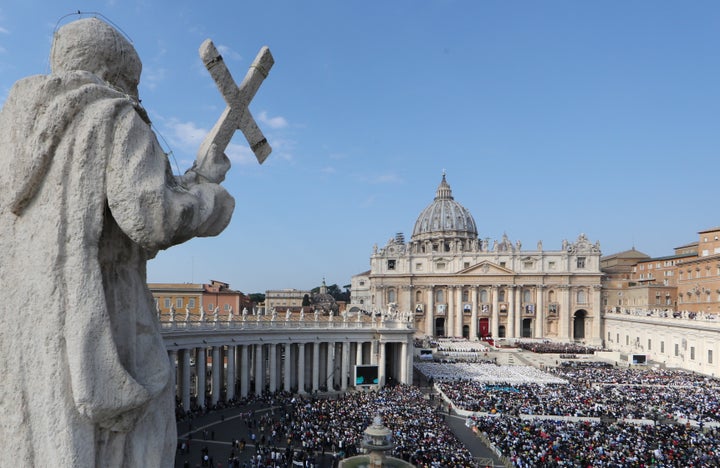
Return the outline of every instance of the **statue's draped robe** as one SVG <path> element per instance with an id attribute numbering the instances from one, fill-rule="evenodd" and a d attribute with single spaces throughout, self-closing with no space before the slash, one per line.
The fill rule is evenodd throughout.
<path id="1" fill-rule="evenodd" d="M 235 202 L 218 184 L 179 185 L 150 127 L 133 101 L 86 71 L 30 77 L 15 83 L 0 113 L 0 286 L 0 437 L 7 464 L 26 467 L 89 467 L 93 466 L 160 467 L 173 465 L 176 440 L 173 373 L 160 334 L 153 299 L 146 285 L 146 261 L 158 251 L 196 236 L 216 235 L 228 225 Z"/>

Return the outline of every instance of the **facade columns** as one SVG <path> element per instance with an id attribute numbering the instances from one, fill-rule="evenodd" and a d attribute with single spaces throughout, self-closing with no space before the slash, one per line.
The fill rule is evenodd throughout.
<path id="1" fill-rule="evenodd" d="M 291 358 L 292 360 L 291 351 L 292 345 L 289 343 L 285 343 L 284 346 L 283 376 L 283 389 L 286 393 L 291 391 Z"/>
<path id="2" fill-rule="evenodd" d="M 427 292 L 427 309 L 425 312 L 425 334 L 429 337 L 434 335 L 434 287 L 430 286 Z"/>
<path id="3" fill-rule="evenodd" d="M 298 366 L 297 370 L 298 380 L 298 393 L 303 394 L 305 393 L 305 343 L 298 343 Z"/>
<path id="4" fill-rule="evenodd" d="M 535 329 L 534 338 L 540 338 L 544 337 L 545 308 L 544 307 L 544 291 L 547 286 L 540 284 L 537 288 L 537 307 L 535 313 Z"/>
<path id="5" fill-rule="evenodd" d="M 190 410 L 190 396 L 191 376 L 190 365 L 191 349 L 182 349 L 182 386 L 181 390 L 182 394 L 182 401 L 183 409 L 187 411 Z"/>
<path id="6" fill-rule="evenodd" d="M 240 381 L 240 395 L 244 398 L 248 396 L 249 388 L 249 373 L 250 369 L 249 360 L 249 345 L 241 345 L 241 358 Z"/>
<path id="7" fill-rule="evenodd" d="M 271 393 L 277 391 L 277 344 L 273 343 L 268 345 L 269 349 L 269 390 Z"/>
<path id="8" fill-rule="evenodd" d="M 523 286 L 516 286 L 514 293 L 515 298 L 516 310 L 515 330 L 517 338 L 522 338 L 522 333 L 523 309 L 522 298 Z"/>
<path id="9" fill-rule="evenodd" d="M 515 322 L 515 317 L 516 313 L 515 306 L 515 286 L 510 284 L 507 288 L 508 304 L 508 315 L 506 331 L 506 336 L 510 338 L 516 337 Z"/>
<path id="10" fill-rule="evenodd" d="M 602 345 L 603 339 L 601 326 L 602 322 L 601 311 L 601 301 L 602 289 L 601 285 L 595 285 L 592 289 L 592 309 L 593 313 L 592 330 L 592 335 L 590 342 L 596 345 Z"/>
<path id="11" fill-rule="evenodd" d="M 561 303 L 561 308 L 559 320 L 559 339 L 569 340 L 571 336 L 569 332 L 569 325 L 571 316 L 570 305 L 570 285 L 564 285 L 560 287 L 561 295 L 560 299 Z"/>
<path id="12" fill-rule="evenodd" d="M 214 407 L 219 401 L 221 382 L 220 378 L 221 374 L 220 368 L 221 370 L 222 364 L 220 354 L 220 346 L 212 346 L 212 380 L 211 403 Z"/>
<path id="13" fill-rule="evenodd" d="M 196 397 L 198 406 L 205 409 L 206 403 L 206 378 L 207 350 L 204 346 L 196 349 L 196 360 L 197 382 L 197 395 Z"/>
<path id="14" fill-rule="evenodd" d="M 313 344 L 312 370 L 312 391 L 315 392 L 319 390 L 319 361 L 320 347 L 320 343 L 316 341 Z"/>
<path id="15" fill-rule="evenodd" d="M 464 319 L 464 306 L 462 300 L 463 286 L 455 286 L 455 293 L 455 331 L 454 336 L 459 337 L 463 336 L 462 332 Z"/>
<path id="16" fill-rule="evenodd" d="M 478 333 L 479 335 L 478 326 L 478 286 L 473 286 L 471 290 L 471 321 L 469 329 L 470 334 L 469 339 L 472 341 L 478 341 Z"/>
<path id="17" fill-rule="evenodd" d="M 400 384 L 409 384 L 408 379 L 408 346 L 407 342 L 401 343 L 400 370 Z"/>
<path id="18" fill-rule="evenodd" d="M 451 337 L 456 336 L 454 335 L 455 329 L 455 310 L 454 291 L 454 287 L 448 285 L 447 290 L 447 296 L 446 300 L 447 304 L 446 313 L 447 320 L 446 327 L 446 336 Z"/>
<path id="19" fill-rule="evenodd" d="M 227 352 L 227 391 L 226 396 L 227 400 L 231 400 L 235 398 L 236 372 L 236 364 L 235 360 L 236 356 L 236 346 L 232 346 L 228 345 Z"/>
<path id="20" fill-rule="evenodd" d="M 357 342 L 356 345 L 356 365 L 362 365 L 363 361 L 363 342 Z"/>
<path id="21" fill-rule="evenodd" d="M 255 395 L 261 395 L 264 387 L 263 344 L 256 344 L 254 352 L 255 352 L 255 362 L 254 366 L 255 374 Z"/>
<path id="22" fill-rule="evenodd" d="M 498 286 L 494 284 L 491 289 L 492 298 L 491 327 L 492 327 L 491 331 L 493 340 L 497 340 L 499 337 L 499 313 Z"/>

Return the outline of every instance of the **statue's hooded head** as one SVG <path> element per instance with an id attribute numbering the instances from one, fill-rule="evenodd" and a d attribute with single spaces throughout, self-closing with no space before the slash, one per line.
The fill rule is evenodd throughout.
<path id="1" fill-rule="evenodd" d="M 117 30 L 103 21 L 96 18 L 79 19 L 62 27 L 55 34 L 52 47 L 50 60 L 52 72 L 56 74 L 66 72 L 80 70 L 91 72 L 115 87 L 130 95 L 137 97 L 137 87 L 139 83 L 142 65 L 138 55 L 131 43 Z"/>

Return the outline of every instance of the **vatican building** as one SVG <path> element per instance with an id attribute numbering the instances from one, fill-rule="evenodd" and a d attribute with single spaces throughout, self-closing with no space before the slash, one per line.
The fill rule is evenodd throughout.
<path id="1" fill-rule="evenodd" d="M 417 217 L 409 242 L 402 233 L 395 234 L 383 247 L 374 246 L 370 260 L 370 270 L 353 276 L 351 308 L 375 314 L 396 314 L 414 321 L 417 337 L 463 337 L 471 340 L 509 338 L 544 338 L 552 340 L 581 342 L 591 345 L 602 345 L 600 243 L 593 243 L 582 233 L 573 241 L 564 240 L 554 249 L 546 250 L 541 240 L 530 249 L 504 235 L 501 239 L 482 238 L 472 214 L 454 198 L 444 173 L 433 200 Z"/>

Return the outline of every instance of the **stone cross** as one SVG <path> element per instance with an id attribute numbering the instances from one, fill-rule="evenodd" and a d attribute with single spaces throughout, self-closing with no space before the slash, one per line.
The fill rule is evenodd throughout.
<path id="1" fill-rule="evenodd" d="M 273 65 L 274 60 L 268 47 L 262 47 L 248 71 L 240 86 L 237 86 L 224 61 L 211 40 L 207 39 L 202 44 L 199 50 L 201 59 L 210 73 L 227 104 L 225 110 L 203 142 L 198 153 L 198 164 L 210 153 L 214 144 L 218 152 L 222 152 L 227 148 L 236 130 L 242 131 L 261 165 L 271 152 L 271 148 L 249 111 L 248 106 Z"/>

